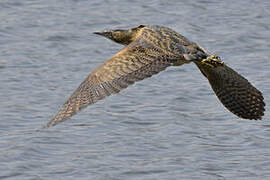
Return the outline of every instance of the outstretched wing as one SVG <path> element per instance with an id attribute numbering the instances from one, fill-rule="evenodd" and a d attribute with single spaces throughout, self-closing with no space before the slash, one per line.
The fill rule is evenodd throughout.
<path id="1" fill-rule="evenodd" d="M 127 87 L 135 82 L 146 78 L 158 73 L 163 70 L 176 60 L 178 60 L 174 57 L 167 56 L 163 53 L 156 50 L 149 45 L 141 44 L 143 40 L 137 41 L 139 42 L 134 42 L 124 48 L 110 59 L 103 64 L 92 72 L 80 85 L 74 93 L 73 93 L 53 119 L 47 124 L 47 127 L 55 125 L 69 118 L 83 108 L 90 104 L 92 104 L 112 94 L 117 93 L 121 90 Z"/>
<path id="2" fill-rule="evenodd" d="M 232 69 L 226 65 L 214 67 L 212 68 L 206 65 L 201 64 L 197 62 L 196 64 L 204 75 L 206 76 L 210 83 L 214 91 L 219 99 L 226 108 L 233 113 L 238 116 L 245 119 L 261 119 L 264 114 L 264 110 L 265 102 L 264 104 L 262 93 L 249 83 L 248 80 L 243 77 Z"/>

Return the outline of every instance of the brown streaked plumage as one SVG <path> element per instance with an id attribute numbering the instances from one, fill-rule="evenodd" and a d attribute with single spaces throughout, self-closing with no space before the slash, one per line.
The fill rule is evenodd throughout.
<path id="1" fill-rule="evenodd" d="M 114 30 L 94 33 L 106 37 L 125 46 L 123 49 L 93 71 L 80 85 L 77 89 L 70 97 L 52 120 L 47 125 L 47 127 L 53 126 L 69 118 L 83 108 L 98 101 L 127 87 L 135 82 L 142 80 L 164 70 L 169 66 L 178 66 L 187 63 L 194 62 L 203 74 L 209 81 L 214 91 L 225 107 L 233 113 L 242 118 L 249 119 L 261 119 L 264 114 L 264 105 L 262 93 L 254 87 L 243 77 L 223 63 L 217 56 L 213 56 L 201 47 L 171 29 L 160 26 L 147 26 L 141 25 L 135 28 L 127 30 Z"/>

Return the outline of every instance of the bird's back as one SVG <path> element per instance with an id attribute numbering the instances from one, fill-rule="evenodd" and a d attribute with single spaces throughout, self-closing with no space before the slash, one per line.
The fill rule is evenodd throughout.
<path id="1" fill-rule="evenodd" d="M 183 36 L 171 29 L 163 26 L 145 26 L 142 30 L 139 35 L 142 39 L 143 40 L 142 42 L 151 44 L 154 48 L 158 49 L 163 50 L 164 53 L 183 54 L 184 52 L 183 46 L 184 47 L 188 47 L 192 46 L 200 48 L 195 43 L 189 40 L 185 37 Z"/>

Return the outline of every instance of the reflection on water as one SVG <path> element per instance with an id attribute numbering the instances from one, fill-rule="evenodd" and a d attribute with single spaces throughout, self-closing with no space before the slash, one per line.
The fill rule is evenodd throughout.
<path id="1" fill-rule="evenodd" d="M 120 93 L 89 107 L 68 121 L 50 129 L 41 129 L 86 76 L 96 67 L 123 47 L 110 41 L 97 36 L 91 33 L 100 30 L 118 28 L 128 28 L 143 24 L 155 24 L 168 26 L 198 43 L 210 51 L 221 56 L 225 62 L 242 74 L 264 93 L 266 104 L 269 104 L 270 77 L 269 28 L 270 30 L 269 13 L 270 4 L 266 1 L 167 1 L 154 0 L 145 2 L 135 1 L 92 1 L 74 0 L 53 2 L 47 1 L 9 1 L 5 0 L 0 2 L 1 11 L 0 32 L 0 94 L 0 112 L 1 116 L 0 137 L 0 179 L 207 179 L 269 179 L 270 158 L 269 143 L 270 132 L 268 120 L 270 116 L 267 110 L 263 121 L 249 121 L 239 119 L 230 113 L 218 102 L 207 81 L 194 65 L 190 64 L 179 67 L 173 67 L 151 78 L 138 83 Z"/>

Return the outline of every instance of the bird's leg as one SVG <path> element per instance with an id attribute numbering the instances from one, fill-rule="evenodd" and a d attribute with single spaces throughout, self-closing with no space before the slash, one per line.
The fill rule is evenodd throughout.
<path id="1" fill-rule="evenodd" d="M 220 60 L 220 57 L 215 55 L 211 55 L 213 56 L 208 56 L 207 58 L 202 60 L 201 63 L 207 65 L 211 67 L 211 68 L 219 66 L 223 66 L 224 64 L 224 62 Z"/>

